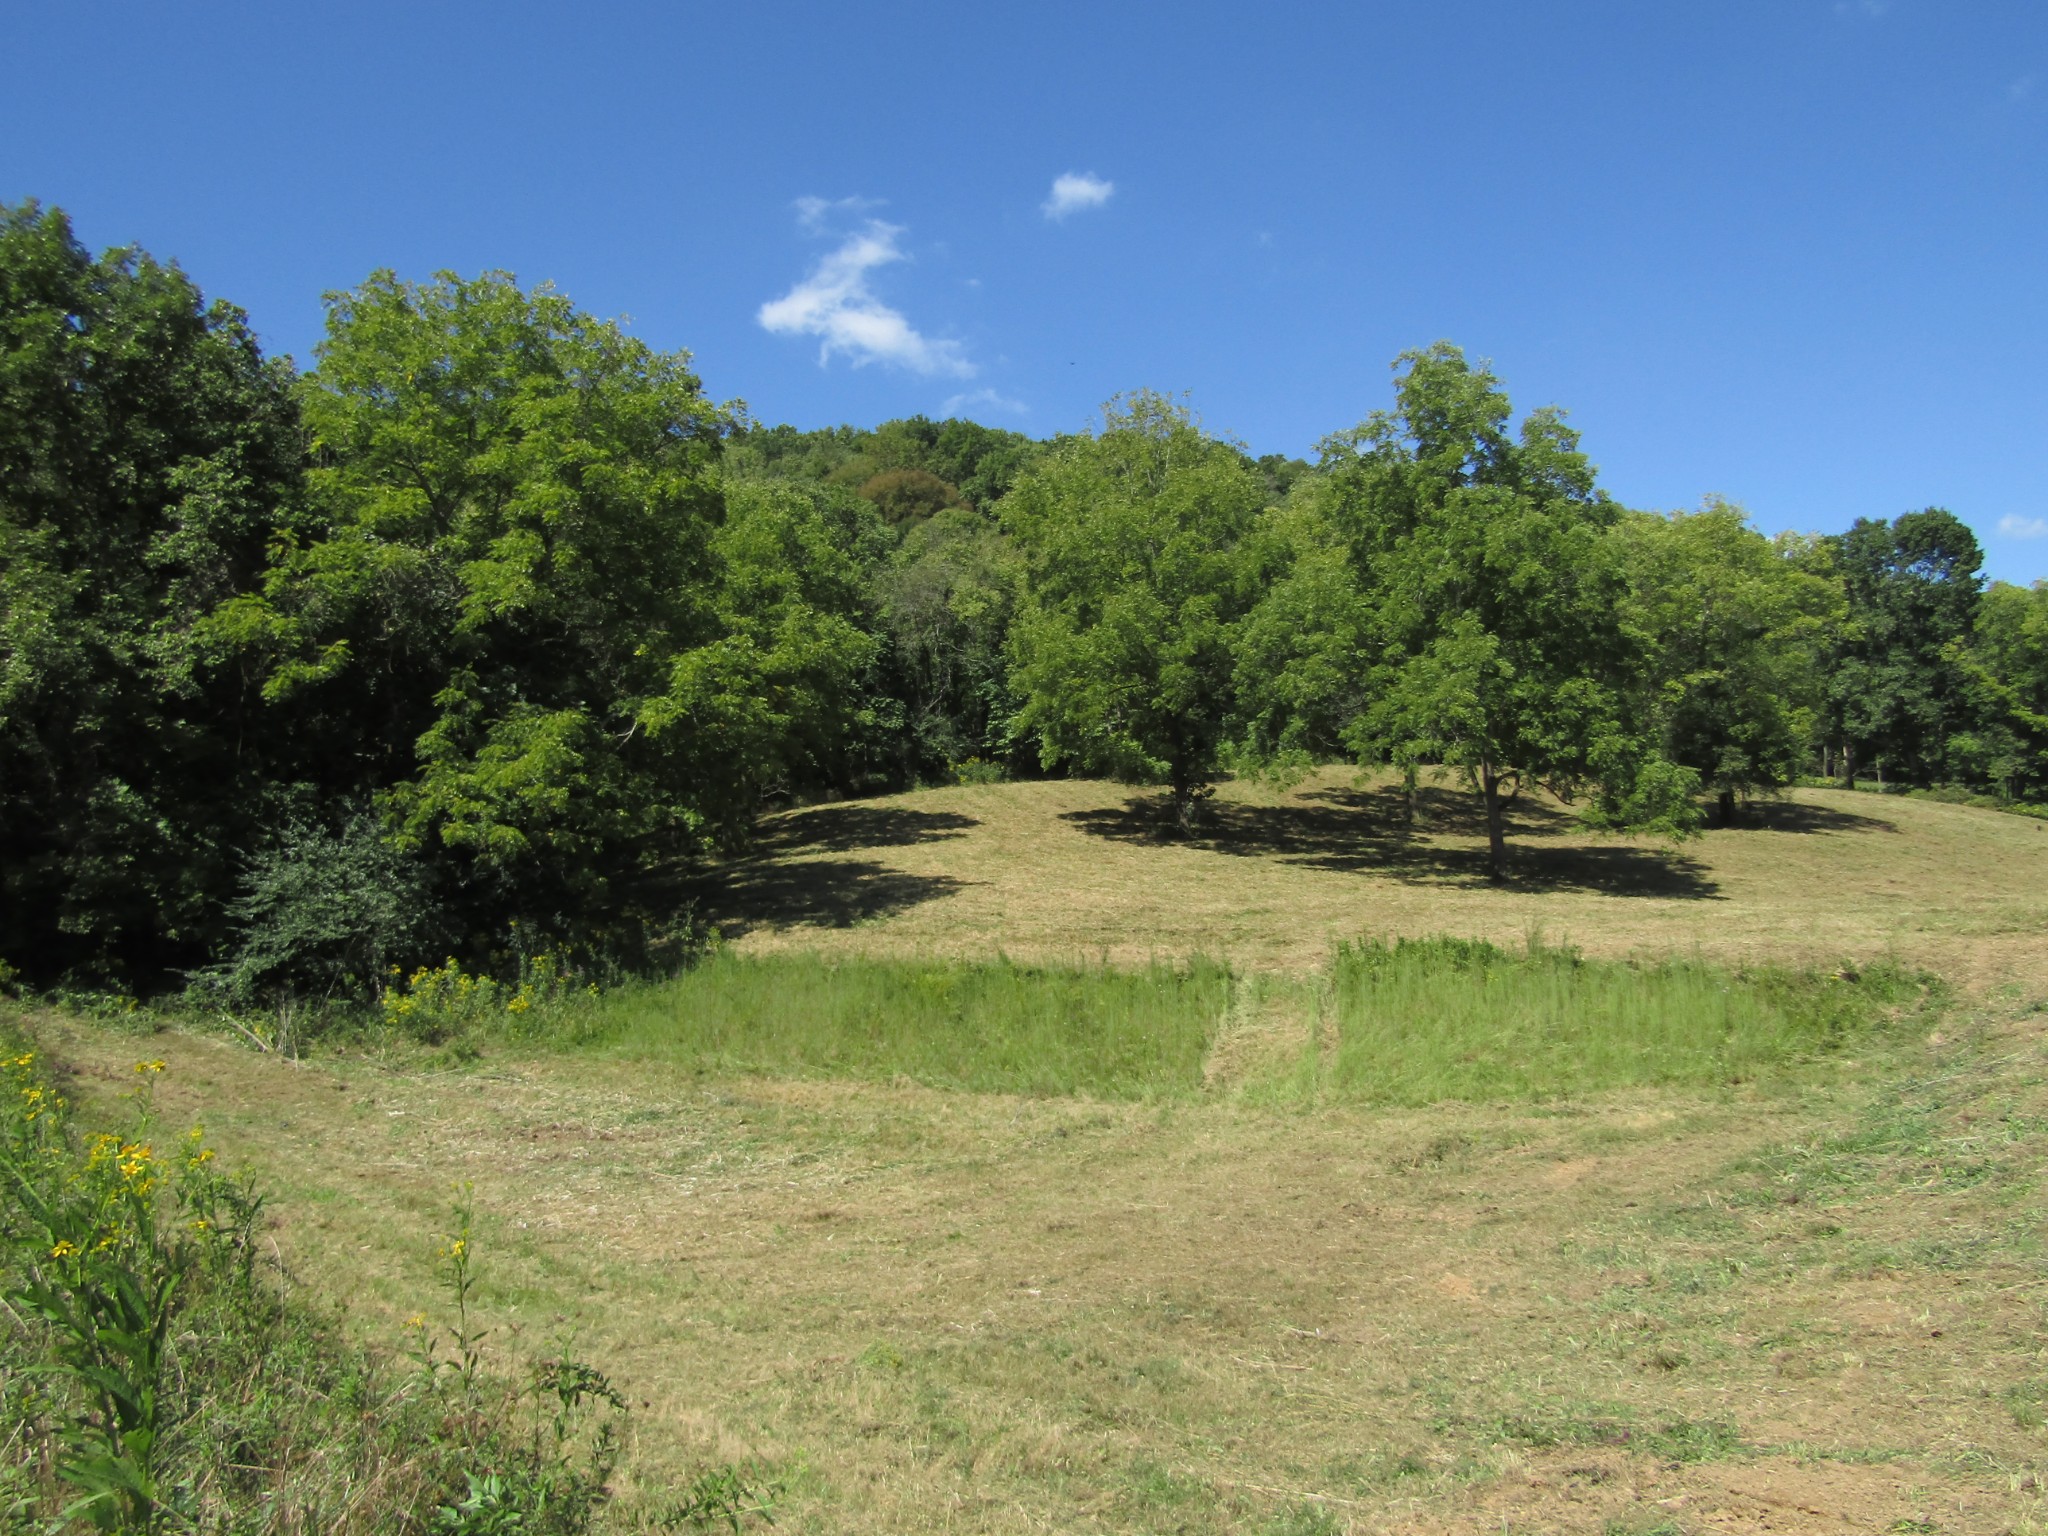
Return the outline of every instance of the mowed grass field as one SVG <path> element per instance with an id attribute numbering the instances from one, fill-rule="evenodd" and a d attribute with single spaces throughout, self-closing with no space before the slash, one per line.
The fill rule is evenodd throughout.
<path id="1" fill-rule="evenodd" d="M 1762 821 L 1672 850 L 1573 834 L 1551 808 L 1523 807 L 1516 879 L 1486 884 L 1469 816 L 1442 790 L 1414 835 L 1385 794 L 1334 774 L 1289 795 L 1225 792 L 1212 833 L 1190 846 L 1159 839 L 1150 800 L 1101 783 L 969 787 L 791 813 L 702 902 L 732 950 L 671 987 L 623 993 L 578 1015 L 570 1044 L 497 1044 L 463 1065 L 334 1056 L 290 1064 L 199 1034 L 136 1035 L 45 1015 L 36 1025 L 88 1103 L 122 1092 L 138 1054 L 167 1059 L 158 1101 L 172 1127 L 191 1118 L 273 1190 L 277 1255 L 365 1335 L 397 1345 L 406 1316 L 434 1305 L 433 1246 L 455 1181 L 474 1185 L 489 1348 L 507 1363 L 566 1347 L 612 1371 L 637 1405 L 628 1478 L 677 1478 L 718 1459 L 758 1457 L 782 1480 L 781 1528 L 811 1532 L 2024 1532 L 2048 1530 L 2048 1199 L 2048 825 L 1963 807 L 1801 791 Z M 1484 939 L 1499 947 L 1393 944 L 1402 935 Z"/>
<path id="2" fill-rule="evenodd" d="M 1497 888 L 1483 875 L 1483 830 L 1475 797 L 1455 785 L 1424 785 L 1419 826 L 1408 829 L 1398 788 L 1333 769 L 1286 793 L 1238 783 L 1221 787 L 1205 834 L 1186 844 L 1169 838 L 1163 797 L 1090 780 L 961 787 L 797 811 L 771 819 L 760 854 L 730 866 L 698 892 L 703 911 L 743 950 L 797 947 L 834 953 L 967 954 L 1133 963 L 1203 953 L 1249 968 L 1301 971 L 1326 966 L 1337 943 L 1361 936 L 1456 934 L 1518 947 L 1532 931 L 1599 955 L 1642 953 L 1827 965 L 1891 953 L 1964 984 L 2019 973 L 2048 978 L 2040 936 L 2048 927 L 2048 822 L 1914 799 L 1834 790 L 1799 790 L 1755 809 L 1752 821 L 1677 846 L 1585 833 L 1563 807 L 1534 790 L 1511 809 L 1513 881 Z"/>

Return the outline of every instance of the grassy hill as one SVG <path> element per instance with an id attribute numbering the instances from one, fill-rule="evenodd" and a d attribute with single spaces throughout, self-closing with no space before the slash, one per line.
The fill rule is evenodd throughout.
<path id="1" fill-rule="evenodd" d="M 275 1194 L 277 1251 L 369 1337 L 393 1342 L 432 1293 L 433 1245 L 453 1180 L 474 1184 L 483 1314 L 507 1354 L 564 1341 L 611 1370 L 640 1408 L 628 1475 L 645 1480 L 749 1455 L 778 1469 L 784 1528 L 809 1532 L 1377 1532 L 2036 1531 L 2044 1529 L 2043 1160 L 2048 1138 L 2048 824 L 1921 801 L 1807 790 L 1680 849 L 1580 835 L 1545 801 L 1517 809 L 1515 879 L 1490 886 L 1463 797 L 1432 790 L 1411 834 L 1396 796 L 1333 773 L 1287 794 L 1225 790 L 1202 840 L 1170 842 L 1151 797 L 1090 782 L 967 787 L 792 812 L 700 899 L 736 952 L 711 979 L 597 1004 L 571 1045 L 493 1045 L 467 1066 L 372 1055 L 286 1063 L 198 1033 L 156 1035 L 166 1118 L 203 1118 L 224 1158 L 258 1169 Z M 1868 1002 L 1831 1048 L 1670 1079 L 1495 1086 L 1442 1103 L 1371 1103 L 1330 1078 L 1276 1091 L 1305 1046 L 1340 1060 L 1341 939 L 1448 933 L 1522 949 L 1532 931 L 1636 966 L 1587 969 L 1594 983 L 1652 974 L 1667 956 L 1733 990 L 1760 966 L 1927 967 L 1952 986 L 1881 992 L 1828 974 L 1800 982 Z M 1163 1041 L 1157 1069 L 1119 1057 L 1082 1092 L 992 1092 L 947 1067 L 896 1073 L 858 998 L 890 984 L 928 1010 L 914 1036 L 1013 1040 L 1088 1018 L 1150 974 L 1179 979 L 1153 1010 L 1115 1003 Z M 44 1016 L 40 1033 L 81 1068 L 75 1092 L 111 1103 L 139 1043 L 102 1027 Z M 993 956 L 1078 963 L 1050 1015 L 1018 1000 L 1036 973 L 968 963 Z M 1496 984 L 1467 974 L 1404 1005 L 1430 1039 L 1451 1028 L 1441 1000 Z M 748 1066 L 766 1007 L 794 1053 Z M 824 1058 L 802 1045 L 843 1030 Z"/>
<path id="2" fill-rule="evenodd" d="M 1532 931 L 1596 954 L 1670 953 L 1822 964 L 1892 953 L 1963 983 L 2022 974 L 2040 979 L 2048 917 L 2048 823 L 1923 800 L 1830 790 L 1799 790 L 1754 808 L 1743 824 L 1677 846 L 1585 833 L 1559 804 L 1534 789 L 1512 809 L 1514 879 L 1498 888 L 1484 878 L 1477 798 L 1452 786 L 1424 786 L 1416 827 L 1409 829 L 1399 788 L 1330 769 L 1288 793 L 1228 784 L 1216 796 L 1207 833 L 1189 844 L 1172 839 L 1162 796 L 1089 780 L 963 787 L 794 811 L 770 820 L 764 848 L 699 891 L 705 913 L 744 950 L 797 947 L 835 953 L 990 954 L 1129 962 L 1201 952 L 1256 969 L 1304 970 L 1326 966 L 1335 942 L 1357 936 L 1450 933 L 1517 945 Z"/>

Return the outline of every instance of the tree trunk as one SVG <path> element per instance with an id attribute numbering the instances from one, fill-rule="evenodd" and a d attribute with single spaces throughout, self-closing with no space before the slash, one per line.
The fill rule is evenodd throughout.
<path id="1" fill-rule="evenodd" d="M 1416 827 L 1418 812 L 1418 770 L 1414 764 L 1404 765 L 1404 786 L 1406 825 L 1411 832 Z"/>
<path id="2" fill-rule="evenodd" d="M 1489 762 L 1481 766 L 1481 785 L 1485 806 L 1489 846 L 1487 865 L 1489 877 L 1497 881 L 1504 878 L 1505 844 L 1503 802 L 1500 793 L 1500 779 Z"/>
<path id="3" fill-rule="evenodd" d="M 1855 766 L 1853 746 L 1845 743 L 1842 752 L 1842 789 L 1855 789 Z"/>
<path id="4" fill-rule="evenodd" d="M 1171 785 L 1177 835 L 1184 837 L 1192 836 L 1196 829 L 1204 787 L 1202 779 L 1196 774 L 1175 769 L 1172 774 Z"/>
<path id="5" fill-rule="evenodd" d="M 1884 788 L 1883 761 L 1881 757 L 1875 761 L 1875 768 L 1876 784 L 1878 789 L 1881 793 Z"/>
<path id="6" fill-rule="evenodd" d="M 1719 793 L 1719 809 L 1720 825 L 1725 828 L 1733 825 L 1736 812 L 1736 801 L 1734 788 L 1722 788 Z"/>

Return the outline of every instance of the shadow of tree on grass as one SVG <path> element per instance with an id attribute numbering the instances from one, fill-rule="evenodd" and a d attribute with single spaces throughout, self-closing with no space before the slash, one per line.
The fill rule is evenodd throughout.
<path id="1" fill-rule="evenodd" d="M 1784 800 L 1758 799 L 1740 808 L 1733 823 L 1720 831 L 1769 831 L 1802 834 L 1855 831 L 1897 833 L 1895 822 L 1829 806 Z"/>
<path id="2" fill-rule="evenodd" d="M 730 865 L 690 882 L 687 893 L 705 919 L 725 938 L 734 939 L 758 928 L 814 927 L 845 928 L 950 895 L 974 883 L 940 875 L 917 875 L 871 860 L 810 860 L 786 863 L 764 858 Z"/>
<path id="3" fill-rule="evenodd" d="M 1169 796 L 1159 793 L 1133 794 L 1122 807 L 1065 813 L 1063 819 L 1096 836 L 1128 843 L 1152 844 L 1172 842 L 1234 856 L 1275 858 L 1316 868 L 1377 876 L 1412 883 L 1490 885 L 1483 846 L 1438 846 L 1432 834 L 1484 838 L 1483 812 L 1474 797 L 1432 785 L 1419 790 L 1417 829 L 1407 826 L 1404 797 L 1398 788 L 1328 790 L 1289 804 L 1210 803 L 1193 837 L 1177 838 Z M 1617 895 L 1718 900 L 1719 888 L 1698 860 L 1676 850 L 1578 842 L 1556 847 L 1555 839 L 1586 835 L 1569 813 L 1527 798 L 1507 806 L 1509 849 L 1507 885 L 1526 890 L 1585 890 Z"/>
<path id="4" fill-rule="evenodd" d="M 968 829 L 980 825 L 978 818 L 958 813 L 926 811 L 904 808 L 845 803 L 817 806 L 777 817 L 763 825 L 753 847 L 757 853 L 771 856 L 804 851 L 848 852 L 863 849 L 917 844 L 959 837 Z"/>

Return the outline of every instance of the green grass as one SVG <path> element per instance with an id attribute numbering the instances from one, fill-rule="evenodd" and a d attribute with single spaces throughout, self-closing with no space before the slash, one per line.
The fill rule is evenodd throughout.
<path id="1" fill-rule="evenodd" d="M 749 957 L 719 951 L 668 983 L 614 993 L 590 1005 L 578 1033 L 588 1047 L 627 1057 L 684 1065 L 702 1073 L 896 1080 L 967 1090 L 1135 1098 L 1186 1093 L 1202 1085 L 1204 1058 L 1231 997 L 1229 969 L 1204 960 L 1132 970 L 933 960 L 834 959 L 802 954 Z"/>
<path id="2" fill-rule="evenodd" d="M 1632 1085 L 1739 1083 L 1779 1066 L 1839 1049 L 1926 992 L 1924 981 L 1887 966 L 1831 976 L 1774 969 L 1737 972 L 1697 962 L 1669 961 L 1646 965 L 1585 960 L 1571 950 L 1531 944 L 1524 953 L 1504 950 L 1482 941 L 1437 938 L 1387 943 L 1370 939 L 1340 946 L 1330 983 L 1336 1050 L 1308 1064 L 1314 1084 L 1338 1096 L 1401 1104 L 1543 1098 Z"/>

